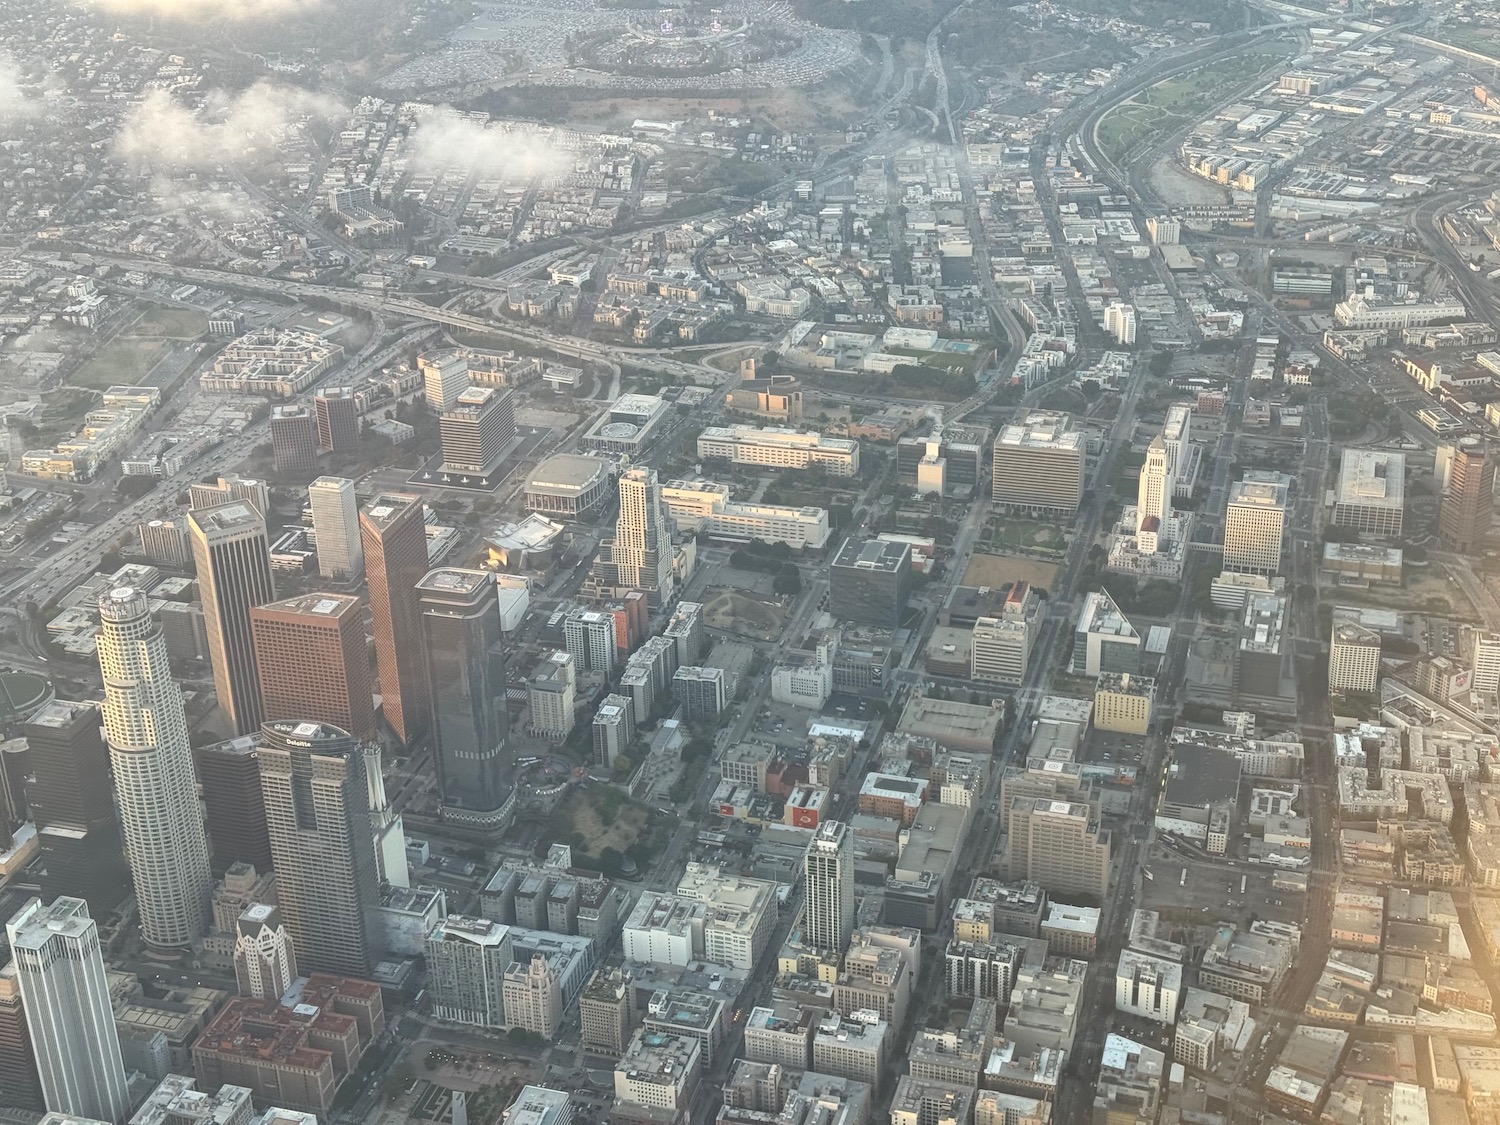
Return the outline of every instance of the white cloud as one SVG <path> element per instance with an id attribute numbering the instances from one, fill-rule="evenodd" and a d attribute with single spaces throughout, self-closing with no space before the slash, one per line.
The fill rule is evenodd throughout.
<path id="1" fill-rule="evenodd" d="M 294 14 L 317 6 L 321 0 L 78 0 L 82 3 L 102 11 L 120 14 L 156 16 L 175 20 L 205 22 L 222 20 L 243 21 Z"/>
<path id="2" fill-rule="evenodd" d="M 30 95 L 24 87 L 22 73 L 14 58 L 7 53 L 0 51 L 0 124 L 33 118 L 42 114 L 43 104 L 39 98 Z"/>
<path id="3" fill-rule="evenodd" d="M 572 155 L 544 135 L 516 131 L 462 115 L 448 107 L 440 107 L 425 115 L 413 131 L 411 156 L 420 164 L 485 171 L 503 175 L 512 181 L 557 175 L 572 166 Z"/>
<path id="4" fill-rule="evenodd" d="M 115 142 L 115 154 L 136 167 L 156 170 L 203 169 L 269 154 L 290 125 L 314 119 L 336 116 L 342 109 L 333 99 L 294 87 L 261 82 L 237 95 L 212 94 L 198 112 L 188 109 L 163 91 L 152 91 L 125 116 Z"/>

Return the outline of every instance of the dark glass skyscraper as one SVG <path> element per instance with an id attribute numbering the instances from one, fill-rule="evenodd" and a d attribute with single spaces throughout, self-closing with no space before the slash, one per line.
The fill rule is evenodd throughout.
<path id="1" fill-rule="evenodd" d="M 513 767 L 508 747 L 509 717 L 506 705 L 506 671 L 494 576 L 485 570 L 442 568 L 429 572 L 418 585 L 430 699 L 432 703 L 435 756 L 445 819 L 483 829 L 504 828 L 513 813 Z"/>
<path id="2" fill-rule="evenodd" d="M 109 751 L 102 737 L 100 711 L 93 704 L 54 700 L 33 714 L 21 731 L 29 747 L 32 772 L 25 786 L 30 811 L 37 828 L 47 874 L 43 887 L 49 898 L 61 896 L 83 898 L 94 913 L 105 914 L 117 906 L 129 889 L 129 873 L 124 858 L 110 772 Z"/>
<path id="3" fill-rule="evenodd" d="M 301 969 L 367 977 L 383 951 L 377 915 L 380 899 L 363 752 L 360 742 L 341 728 L 317 722 L 267 722 L 262 728 L 262 741 L 257 753 L 281 912 Z"/>

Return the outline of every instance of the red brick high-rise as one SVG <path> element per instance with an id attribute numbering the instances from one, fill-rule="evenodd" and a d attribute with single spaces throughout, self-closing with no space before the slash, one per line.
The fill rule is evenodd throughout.
<path id="1" fill-rule="evenodd" d="M 262 712 L 266 720 L 312 721 L 331 724 L 362 738 L 375 733 L 373 695 L 360 599 L 349 594 L 315 593 L 268 603 L 251 609 L 251 621 L 260 685 Z"/>

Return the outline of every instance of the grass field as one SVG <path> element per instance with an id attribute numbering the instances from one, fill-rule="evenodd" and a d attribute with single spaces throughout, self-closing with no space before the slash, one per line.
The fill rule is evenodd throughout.
<path id="1" fill-rule="evenodd" d="M 128 331 L 129 336 L 179 340 L 193 340 L 203 335 L 207 330 L 207 315 L 192 310 L 161 307 L 153 307 L 140 317 Z"/>
<path id="2" fill-rule="evenodd" d="M 1056 525 L 1027 520 L 1002 518 L 986 530 L 981 540 L 988 546 L 999 549 L 1019 549 L 1060 553 L 1066 548 L 1067 534 Z"/>
<path id="3" fill-rule="evenodd" d="M 1099 122 L 1097 135 L 1104 154 L 1117 163 L 1148 149 L 1170 133 L 1189 124 L 1198 116 L 1270 65 L 1273 58 L 1286 57 L 1289 52 L 1278 45 L 1269 45 L 1156 84 L 1107 113 Z"/>
<path id="4" fill-rule="evenodd" d="M 971 556 L 961 584 L 968 586 L 987 586 L 993 588 L 1020 581 L 1025 581 L 1042 590 L 1050 590 L 1058 572 L 1058 565 L 1033 559 L 999 554 L 986 554 L 976 553 Z"/>
<path id="5" fill-rule="evenodd" d="M 134 385 L 139 383 L 161 358 L 167 346 L 159 340 L 121 337 L 107 344 L 82 364 L 68 381 L 76 386 L 100 390 L 112 385 Z"/>
<path id="6" fill-rule="evenodd" d="M 1115 495 L 1132 500 L 1138 496 L 1140 468 L 1144 465 L 1146 456 L 1143 451 L 1127 450 L 1120 455 L 1117 462 L 1113 479 L 1113 486 Z"/>
<path id="7" fill-rule="evenodd" d="M 607 847 L 623 852 L 638 841 L 645 830 L 651 812 L 648 808 L 623 796 L 622 790 L 594 785 L 583 787 L 574 785 L 556 814 L 564 823 L 563 837 L 577 834 L 586 841 L 584 846 L 590 855 L 597 856 Z"/>
<path id="8" fill-rule="evenodd" d="M 745 592 L 712 586 L 705 593 L 703 616 L 707 626 L 756 638 L 769 640 L 779 637 L 785 624 L 786 610 L 776 601 Z"/>

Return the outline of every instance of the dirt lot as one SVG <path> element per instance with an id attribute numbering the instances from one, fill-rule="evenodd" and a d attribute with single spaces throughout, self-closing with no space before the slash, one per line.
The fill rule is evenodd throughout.
<path id="1" fill-rule="evenodd" d="M 704 591 L 704 623 L 710 627 L 758 639 L 771 640 L 780 636 L 785 623 L 786 609 L 775 599 L 720 587 L 710 587 Z"/>
<path id="2" fill-rule="evenodd" d="M 1058 570 L 1058 565 L 1033 559 L 1006 555 L 976 554 L 971 556 L 963 577 L 962 585 L 996 587 L 1019 581 L 1025 581 L 1043 590 L 1050 590 Z"/>
<path id="3" fill-rule="evenodd" d="M 1475 619 L 1479 616 L 1460 586 L 1449 581 L 1443 569 L 1434 566 L 1421 569 L 1410 567 L 1404 568 L 1402 585 L 1398 588 L 1382 585 L 1365 590 L 1333 586 L 1324 582 L 1322 598 L 1324 603 L 1341 604 L 1408 611 L 1421 611 L 1443 615 L 1449 614 Z M 1500 595 L 1500 582 L 1488 580 L 1490 589 Z"/>

